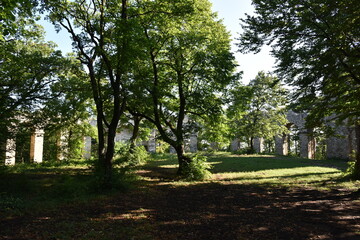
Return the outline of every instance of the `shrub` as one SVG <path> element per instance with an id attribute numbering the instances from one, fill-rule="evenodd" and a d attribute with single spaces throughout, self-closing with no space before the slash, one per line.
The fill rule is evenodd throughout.
<path id="1" fill-rule="evenodd" d="M 130 147 L 128 143 L 122 142 L 117 142 L 115 148 L 114 165 L 117 165 L 122 168 L 130 168 L 138 166 L 146 162 L 149 157 L 149 153 L 146 150 L 144 146 L 138 146 L 134 147 L 130 152 Z"/>
<path id="2" fill-rule="evenodd" d="M 144 146 L 137 146 L 130 152 L 128 152 L 126 159 L 127 162 L 129 166 L 138 166 L 144 164 L 149 158 L 149 154 L 146 150 Z"/>
<path id="3" fill-rule="evenodd" d="M 234 150 L 234 154 L 243 155 L 251 154 L 255 154 L 256 153 L 255 150 L 250 148 L 251 147 L 247 147 L 245 148 L 239 149 L 235 151 Z"/>
<path id="4" fill-rule="evenodd" d="M 349 178 L 355 180 L 360 180 L 360 173 L 357 172 L 355 167 L 356 161 L 354 160 L 348 162 L 348 168 L 345 170 L 344 175 Z"/>
<path id="5" fill-rule="evenodd" d="M 183 176 L 185 180 L 192 181 L 199 181 L 207 179 L 211 177 L 211 174 L 209 170 L 211 166 L 207 161 L 207 157 L 202 155 L 197 154 L 188 157 L 192 160 L 191 161 L 188 165 L 187 164 L 183 172 Z"/>

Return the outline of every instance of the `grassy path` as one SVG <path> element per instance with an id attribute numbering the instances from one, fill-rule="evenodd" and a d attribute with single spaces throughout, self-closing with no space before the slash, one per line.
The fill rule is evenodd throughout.
<path id="1" fill-rule="evenodd" d="M 275 158 L 271 156 L 238 157 L 221 155 L 210 158 L 213 165 L 213 179 L 208 181 L 192 183 L 173 181 L 174 161 L 164 157 L 150 163 L 137 173 L 144 177 L 138 188 L 110 196 L 105 196 L 88 201 L 69 203 L 53 208 L 47 208 L 42 212 L 27 213 L 20 216 L 2 217 L 0 221 L 0 239 L 156 239 L 284 239 L 360 239 L 360 194 L 353 189 L 360 186 L 358 182 L 352 183 L 341 180 L 339 169 L 344 167 L 342 163 L 334 162 L 312 162 L 307 160 L 284 158 Z M 323 188 L 330 185 L 330 189 Z"/>

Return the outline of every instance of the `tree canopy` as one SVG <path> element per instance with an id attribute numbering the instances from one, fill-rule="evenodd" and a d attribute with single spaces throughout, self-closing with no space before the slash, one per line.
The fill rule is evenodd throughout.
<path id="1" fill-rule="evenodd" d="M 294 97 L 297 101 L 296 108 L 308 112 L 308 124 L 315 125 L 326 119 L 336 118 L 341 121 L 347 119 L 359 129 L 360 105 L 360 46 L 359 42 L 360 36 L 360 2 L 356 0 L 274 0 L 252 0 L 256 10 L 254 16 L 247 15 L 242 21 L 243 32 L 240 37 L 238 45 L 241 52 L 253 51 L 258 52 L 263 44 L 272 45 L 272 53 L 277 59 L 277 73 L 280 78 L 286 80 L 294 89 Z M 360 141 L 358 141 L 358 169 L 360 177 Z M 360 130 L 357 130 L 358 134 L 360 139 Z"/>
<path id="2" fill-rule="evenodd" d="M 252 152 L 253 150 L 253 139 L 256 138 L 272 139 L 277 135 L 282 134 L 286 129 L 286 118 L 287 92 L 277 77 L 265 73 L 261 71 L 247 86 L 241 86 L 232 90 L 232 102 L 227 111 L 230 121 L 233 137 L 236 138 L 244 137 L 249 143 Z"/>
<path id="3" fill-rule="evenodd" d="M 18 121 L 20 116 L 25 117 L 29 120 L 34 112 L 42 108 L 44 103 L 51 98 L 51 87 L 55 82 L 59 81 L 60 76 L 66 69 L 67 61 L 62 55 L 60 51 L 56 51 L 53 44 L 44 41 L 42 28 L 32 22 L 24 22 L 20 21 L 16 32 L 5 37 L 5 41 L 0 42 L 0 69 L 1 73 L 0 80 L 0 106 L 1 114 L 0 118 L 2 127 L 10 126 L 9 122 Z"/>
<path id="4" fill-rule="evenodd" d="M 242 22 L 244 33 L 240 36 L 238 45 L 241 52 L 259 51 L 262 45 L 267 44 L 272 46 L 272 53 L 278 61 L 276 71 L 280 78 L 285 79 L 296 91 L 295 97 L 299 99 L 300 107 L 309 111 L 314 116 L 330 115 L 334 113 L 341 118 L 353 117 L 357 118 L 360 114 L 359 109 L 360 70 L 359 66 L 360 46 L 359 42 L 360 32 L 359 28 L 360 20 L 360 2 L 355 0 L 341 0 L 337 1 L 327 0 L 297 0 L 293 1 L 285 0 L 268 1 L 264 0 L 254 0 L 255 16 L 248 15 Z"/>
<path id="5" fill-rule="evenodd" d="M 147 12 L 156 12 L 152 15 L 148 14 L 140 19 L 144 34 L 145 55 L 135 75 L 144 98 L 137 99 L 142 102 L 142 106 L 134 111 L 140 112 L 157 127 L 162 139 L 171 145 L 177 152 L 179 163 L 179 173 L 192 160 L 184 155 L 184 138 L 188 131 L 196 131 L 190 127 L 193 118 L 209 116 L 215 117 L 222 111 L 221 107 L 226 97 L 226 92 L 230 86 L 236 82 L 237 76 L 234 72 L 236 64 L 234 61 L 234 57 L 230 51 L 230 37 L 223 24 L 216 19 L 216 15 L 212 13 L 210 3 L 206 0 L 199 0 L 190 2 L 186 1 L 178 1 L 184 5 L 174 13 L 170 4 L 166 5 L 159 4 L 151 10 L 143 10 Z"/>

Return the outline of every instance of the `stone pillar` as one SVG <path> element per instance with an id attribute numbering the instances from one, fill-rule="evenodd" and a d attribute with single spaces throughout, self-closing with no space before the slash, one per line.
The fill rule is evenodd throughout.
<path id="1" fill-rule="evenodd" d="M 326 154 L 327 158 L 331 159 L 335 158 L 340 159 L 348 159 L 350 158 L 350 154 L 352 150 L 351 147 L 352 147 L 350 141 L 352 141 L 351 138 L 351 134 L 347 127 L 343 126 L 335 126 L 335 132 L 336 136 L 329 137 L 326 141 L 327 148 L 326 149 Z"/>
<path id="2" fill-rule="evenodd" d="M 262 138 L 254 138 L 254 149 L 256 153 L 262 153 L 264 150 L 264 139 Z"/>
<path id="3" fill-rule="evenodd" d="M 171 154 L 175 154 L 176 152 L 175 148 L 171 146 L 170 145 L 169 151 Z"/>
<path id="4" fill-rule="evenodd" d="M 349 149 L 350 157 L 348 157 L 353 159 L 351 160 L 355 160 L 357 145 L 356 131 L 355 130 L 356 127 L 348 127 L 348 133 Z"/>
<path id="5" fill-rule="evenodd" d="M 115 140 L 115 142 L 128 142 L 130 140 L 132 136 L 132 132 L 128 129 L 124 129 L 120 132 L 116 133 Z"/>
<path id="6" fill-rule="evenodd" d="M 57 160 L 59 161 L 63 161 L 68 155 L 68 150 L 69 152 L 67 140 L 68 138 L 64 132 L 59 134 L 57 144 Z"/>
<path id="7" fill-rule="evenodd" d="M 194 153 L 197 152 L 197 134 L 191 134 L 190 137 L 190 144 L 189 142 L 190 148 L 190 152 Z"/>
<path id="8" fill-rule="evenodd" d="M 300 157 L 305 158 L 313 159 L 315 158 L 316 144 L 315 139 L 312 135 L 312 130 L 308 130 L 307 132 L 301 132 L 299 133 L 300 149 Z"/>
<path id="9" fill-rule="evenodd" d="M 41 163 L 43 160 L 43 147 L 44 135 L 44 131 L 41 129 L 36 129 L 34 133 L 33 133 L 31 137 L 30 148 L 30 161 L 36 163 Z"/>
<path id="10" fill-rule="evenodd" d="M 5 149 L 5 165 L 15 165 L 16 147 L 16 141 L 13 139 L 8 139 L 6 140 Z"/>
<path id="11" fill-rule="evenodd" d="M 236 139 L 232 140 L 230 147 L 230 151 L 234 152 L 240 149 L 240 146 L 241 144 L 238 138 L 234 138 Z"/>
<path id="12" fill-rule="evenodd" d="M 156 153 L 156 132 L 154 129 L 151 133 L 150 138 L 149 136 L 148 147 L 148 151 L 152 153 Z"/>
<path id="13" fill-rule="evenodd" d="M 276 136 L 275 139 L 275 153 L 279 155 L 288 155 L 288 135 L 284 134 L 282 135 L 284 136 Z"/>
<path id="14" fill-rule="evenodd" d="M 85 136 L 84 138 L 84 142 L 83 157 L 84 159 L 89 160 L 91 157 L 92 142 L 92 138 L 88 136 Z"/>

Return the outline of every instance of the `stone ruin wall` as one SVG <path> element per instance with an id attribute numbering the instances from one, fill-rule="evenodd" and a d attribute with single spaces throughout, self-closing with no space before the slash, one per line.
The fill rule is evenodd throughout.
<path id="1" fill-rule="evenodd" d="M 334 124 L 330 126 L 335 128 L 335 135 L 326 139 L 326 157 L 329 159 L 335 158 L 340 159 L 349 159 L 351 154 L 356 146 L 356 141 L 354 128 L 349 127 L 345 126 L 335 126 Z M 313 129 L 309 129 L 305 128 L 305 122 L 306 114 L 302 113 L 296 113 L 292 111 L 288 111 L 287 118 L 290 123 L 296 125 L 299 130 L 300 152 L 300 157 L 308 158 L 312 159 L 315 158 L 316 144 L 314 137 L 312 135 Z M 288 155 L 287 147 L 287 137 L 285 133 L 283 136 L 276 137 L 276 153 L 280 155 Z"/>
<path id="2" fill-rule="evenodd" d="M 326 158 L 348 159 L 351 154 L 356 147 L 355 129 L 344 126 L 339 126 L 335 128 L 335 131 L 336 136 L 330 137 L 326 140 L 327 149 L 326 154 Z M 306 158 L 314 158 L 315 156 L 316 143 L 312 135 L 312 129 L 305 129 L 305 120 L 306 114 L 289 111 L 287 117 L 290 123 L 295 125 L 299 128 L 300 156 Z M 42 162 L 44 135 L 44 131 L 40 129 L 36 129 L 31 137 L 30 156 L 31 162 L 40 163 Z M 7 139 L 5 143 L 1 144 L 3 159 L 5 158 L 5 164 L 10 165 L 15 165 L 16 143 L 15 139 Z M 279 155 L 288 155 L 288 137 L 285 133 L 283 136 L 275 136 L 275 152 Z M 148 141 L 141 143 L 146 146 L 149 152 L 156 152 L 156 130 L 153 130 Z M 197 134 L 191 134 L 186 145 L 186 151 L 191 152 L 197 152 Z M 83 155 L 85 159 L 90 159 L 91 155 L 92 139 L 88 136 L 84 136 L 84 148 Z M 128 141 L 131 137 L 131 130 L 125 130 L 116 134 L 115 141 Z M 257 153 L 263 152 L 264 148 L 264 142 L 262 138 L 254 138 L 254 147 Z M 231 151 L 235 151 L 241 149 L 241 143 L 238 139 L 234 139 L 231 143 L 230 147 Z M 91 120 L 91 125 L 96 125 L 96 121 Z M 174 153 L 174 149 L 170 148 L 170 152 Z"/>

